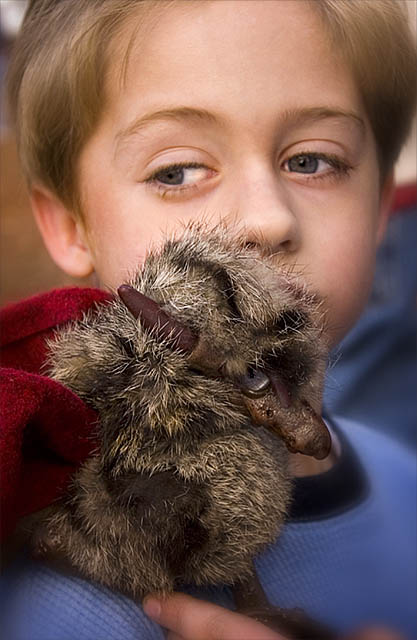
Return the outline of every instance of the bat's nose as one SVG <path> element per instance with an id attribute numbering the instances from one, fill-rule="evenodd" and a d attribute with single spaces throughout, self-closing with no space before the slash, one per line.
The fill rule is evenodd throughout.
<path id="1" fill-rule="evenodd" d="M 323 420 L 306 401 L 298 399 L 288 407 L 283 407 L 276 395 L 271 391 L 260 397 L 255 398 L 243 396 L 245 405 L 254 423 L 267 429 L 282 439 L 290 452 L 312 456 L 318 459 L 324 459 L 329 455 L 331 448 L 331 438 L 328 428 Z"/>

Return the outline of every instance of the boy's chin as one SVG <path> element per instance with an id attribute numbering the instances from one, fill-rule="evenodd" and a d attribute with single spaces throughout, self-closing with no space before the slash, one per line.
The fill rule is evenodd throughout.
<path id="1" fill-rule="evenodd" d="M 337 459 L 337 454 L 334 446 L 327 457 L 321 460 L 318 460 L 310 456 L 308 456 L 298 453 L 289 455 L 289 466 L 290 472 L 293 477 L 300 477 L 317 475 L 325 472 L 332 468 Z"/>

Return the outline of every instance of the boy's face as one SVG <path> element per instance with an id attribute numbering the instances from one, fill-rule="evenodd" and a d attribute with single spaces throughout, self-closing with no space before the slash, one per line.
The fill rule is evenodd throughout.
<path id="1" fill-rule="evenodd" d="M 311 288 L 325 298 L 332 344 L 338 340 L 356 317 L 368 292 L 378 232 L 381 203 L 375 144 L 361 101 L 349 71 L 330 46 L 316 14 L 305 2 L 236 0 L 229 2 L 178 3 L 164 12 L 144 33 L 141 29 L 129 58 L 125 83 L 120 82 L 120 66 L 115 65 L 109 79 L 109 102 L 98 128 L 83 150 L 78 167 L 90 255 L 101 285 L 116 287 L 142 262 L 148 249 L 189 222 L 205 219 L 213 225 L 221 221 L 238 226 L 248 243 L 265 243 L 286 264 L 295 265 Z"/>

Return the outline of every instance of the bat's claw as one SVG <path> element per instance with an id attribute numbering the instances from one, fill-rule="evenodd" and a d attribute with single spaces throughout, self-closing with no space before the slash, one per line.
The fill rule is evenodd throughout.
<path id="1" fill-rule="evenodd" d="M 250 574 L 243 580 L 232 587 L 237 612 L 252 618 L 273 630 L 284 635 L 289 640 L 336 640 L 336 634 L 330 629 L 309 617 L 301 608 L 286 609 L 274 606 L 270 604 L 257 575 L 253 565 Z"/>
<path id="2" fill-rule="evenodd" d="M 306 613 L 301 609 L 285 609 L 268 605 L 249 609 L 239 609 L 238 612 L 255 619 L 261 623 L 275 631 L 283 634 L 290 640 L 336 640 L 336 634 L 332 631 L 320 623 L 308 617 Z"/>

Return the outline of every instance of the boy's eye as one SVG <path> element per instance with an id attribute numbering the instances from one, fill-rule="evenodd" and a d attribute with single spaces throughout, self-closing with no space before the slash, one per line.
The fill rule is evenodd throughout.
<path id="1" fill-rule="evenodd" d="M 173 165 L 158 169 L 146 180 L 149 182 L 169 186 L 191 186 L 207 178 L 210 171 L 208 168 L 202 165 L 193 163 L 195 164 Z"/>
<path id="2" fill-rule="evenodd" d="M 167 169 L 158 173 L 155 177 L 161 182 L 165 184 L 174 185 L 183 184 L 185 170 L 182 168 L 178 168 L 176 169 Z"/>
<path id="3" fill-rule="evenodd" d="M 293 172 L 306 173 L 315 173 L 319 166 L 319 160 L 316 156 L 310 155 L 298 155 L 293 157 L 288 160 L 288 170 Z"/>
<path id="4" fill-rule="evenodd" d="M 290 173 L 309 175 L 316 175 L 317 178 L 329 175 L 340 176 L 349 172 L 351 168 L 344 160 L 332 154 L 312 153 L 299 153 L 286 160 L 283 166 L 286 171 Z"/>

